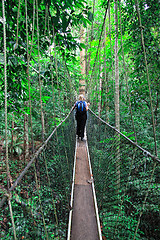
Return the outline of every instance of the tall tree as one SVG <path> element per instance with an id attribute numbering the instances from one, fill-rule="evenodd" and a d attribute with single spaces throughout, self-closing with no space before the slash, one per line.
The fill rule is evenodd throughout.
<path id="1" fill-rule="evenodd" d="M 86 70 L 85 62 L 86 64 L 85 57 L 85 50 L 83 47 L 82 50 L 80 52 L 80 57 L 81 73 L 81 78 L 79 82 L 80 87 L 79 88 L 79 92 L 84 95 L 85 95 L 85 75 L 86 71 L 85 68 Z M 81 25 L 80 36 L 80 41 L 83 45 L 85 41 L 85 27 L 84 29 L 83 25 Z"/>
<path id="2" fill-rule="evenodd" d="M 119 101 L 119 70 L 118 48 L 118 2 L 119 1 L 115 0 L 114 4 L 115 12 L 115 125 L 116 129 L 120 130 L 120 124 Z M 116 162 L 117 180 L 117 188 L 119 191 L 120 187 L 120 167 L 119 150 L 120 152 L 119 140 L 120 136 L 118 134 L 116 137 L 117 142 L 116 157 Z"/>
<path id="3" fill-rule="evenodd" d="M 99 76 L 98 80 L 99 78 L 98 85 L 99 83 L 99 88 L 98 103 L 98 112 L 99 118 L 101 116 L 102 104 L 102 84 L 103 70 L 103 66 L 101 60 L 101 51 L 99 54 Z"/>
<path id="4" fill-rule="evenodd" d="M 119 1 L 115 0 L 115 6 L 114 4 L 115 10 L 115 126 L 119 131 L 120 129 L 120 121 L 119 104 L 119 68 L 118 63 L 119 65 L 118 52 L 118 2 Z"/>

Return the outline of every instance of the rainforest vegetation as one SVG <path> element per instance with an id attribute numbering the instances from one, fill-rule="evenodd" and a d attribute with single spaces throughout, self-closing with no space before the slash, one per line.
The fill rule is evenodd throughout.
<path id="1" fill-rule="evenodd" d="M 0 184 L 0 192 L 2 197 L 11 186 L 29 161 L 31 156 L 44 142 L 58 124 L 65 118 L 77 99 L 79 92 L 84 94 L 86 99 L 90 104 L 90 108 L 109 124 L 115 127 L 152 154 L 160 157 L 160 71 L 159 8 L 159 0 L 116 0 L 112 1 L 95 0 L 91 1 L 79 0 L 32 0 L 28 1 L 12 0 L 1 0 L 0 5 L 1 12 L 0 19 L 0 153 Z M 11 224 L 5 208 L 3 214 L 0 218 L 2 233 L 1 239 L 11 239 L 9 235 L 4 235 Z M 59 143 L 59 148 L 57 155 L 62 151 L 67 133 L 62 130 L 63 139 Z M 160 234 L 158 230 L 153 236 L 147 235 L 142 239 L 160 239 Z M 69 156 L 75 155 L 71 151 L 74 146 L 68 148 Z M 58 239 L 52 234 L 48 239 Z M 155 218 L 160 222 L 156 211 Z M 52 161 L 51 168 L 56 168 Z M 67 123 L 71 129 L 72 123 Z M 74 140 L 72 135 L 68 140 Z M 71 168 L 68 174 L 71 178 Z M 22 239 L 23 233 L 17 239 Z M 47 192 L 51 192 L 51 185 Z M 17 205 L 15 211 L 19 212 Z M 31 171 L 31 177 L 35 174 Z M 160 177 L 157 181 L 160 185 Z M 156 208 L 160 207 L 157 202 Z M 43 166 L 40 160 L 39 164 Z"/>

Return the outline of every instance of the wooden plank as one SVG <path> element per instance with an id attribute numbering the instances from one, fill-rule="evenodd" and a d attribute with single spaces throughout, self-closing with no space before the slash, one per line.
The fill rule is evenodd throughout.
<path id="1" fill-rule="evenodd" d="M 74 194 L 73 215 L 72 221 L 71 240 L 97 240 L 99 239 L 98 234 L 97 224 L 95 211 L 93 197 L 92 189 L 91 184 L 87 183 L 90 178 L 88 159 L 86 147 L 86 142 L 84 141 L 78 140 L 77 146 L 76 163 L 75 185 Z"/>

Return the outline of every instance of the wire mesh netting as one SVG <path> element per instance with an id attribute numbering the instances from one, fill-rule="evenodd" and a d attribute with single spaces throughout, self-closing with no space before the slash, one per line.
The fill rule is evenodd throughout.
<path id="1" fill-rule="evenodd" d="M 103 122 L 90 111 L 89 110 L 87 125 L 87 135 L 90 155 L 96 194 L 102 228 L 102 234 L 107 240 L 114 239 L 118 240 L 139 239 L 160 239 L 160 207 L 159 203 L 160 197 L 160 162 L 157 160 L 153 160 L 149 154 L 135 145 L 131 141 L 120 134 L 113 128 Z"/>
<path id="2" fill-rule="evenodd" d="M 75 142 L 75 128 L 73 113 L 68 118 L 60 127 L 58 127 L 45 146 L 38 155 L 35 162 L 31 166 L 18 185 L 16 189 L 12 191 L 11 202 L 13 214 L 14 224 L 12 224 L 11 218 L 10 216 L 8 202 L 6 201 L 1 210 L 2 211 L 1 220 L 1 228 L 0 239 L 13 239 L 13 234 L 14 230 L 12 225 L 15 225 L 16 239 L 66 239 L 67 234 L 68 222 L 70 207 L 69 205 L 72 182 L 72 173 L 74 160 Z"/>

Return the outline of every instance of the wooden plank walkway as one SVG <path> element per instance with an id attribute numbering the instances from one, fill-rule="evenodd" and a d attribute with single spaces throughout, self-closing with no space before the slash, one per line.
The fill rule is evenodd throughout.
<path id="1" fill-rule="evenodd" d="M 71 233 L 71 240 L 99 240 L 98 233 L 97 223 L 94 205 L 93 195 L 92 191 L 92 187 L 90 183 L 88 183 L 88 179 L 89 180 L 91 176 L 90 175 L 88 159 L 86 144 L 86 141 L 77 140 L 76 166 L 75 177 L 74 199 L 73 210 L 72 226 Z"/>

